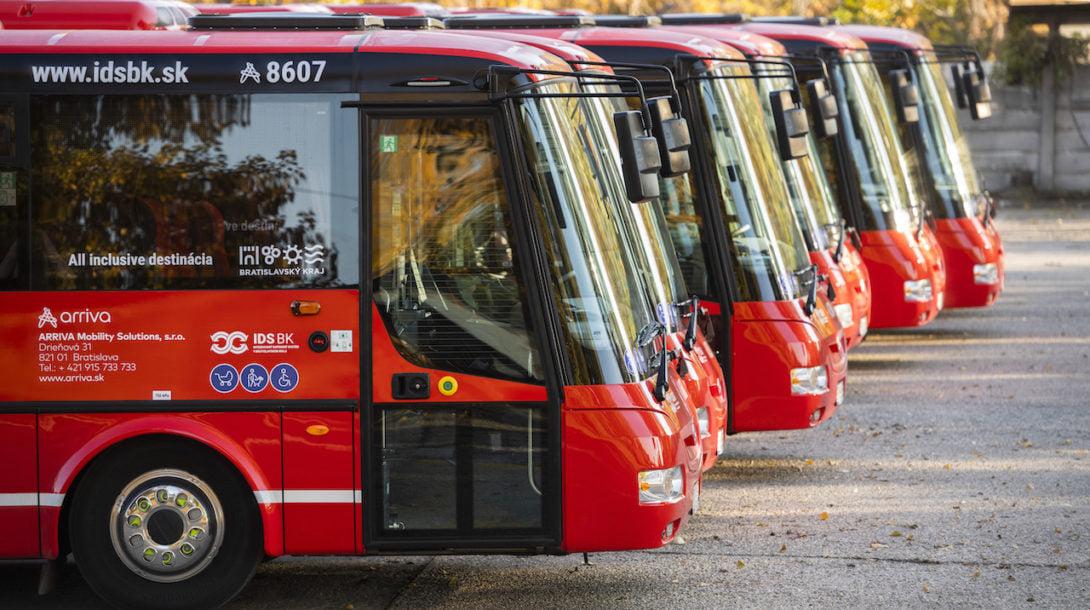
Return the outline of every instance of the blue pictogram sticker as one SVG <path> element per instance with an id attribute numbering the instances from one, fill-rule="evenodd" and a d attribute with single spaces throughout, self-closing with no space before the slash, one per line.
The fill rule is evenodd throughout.
<path id="1" fill-rule="evenodd" d="M 281 363 L 273 367 L 270 372 L 270 382 L 274 390 L 283 393 L 291 392 L 296 388 L 299 382 L 299 374 L 297 370 L 293 365 L 286 363 Z"/>
<path id="2" fill-rule="evenodd" d="M 239 381 L 239 375 L 236 369 L 230 364 L 219 364 L 214 367 L 210 374 L 210 382 L 214 390 L 220 393 L 229 393 L 237 388 Z"/>
<path id="3" fill-rule="evenodd" d="M 268 384 L 269 378 L 267 370 L 261 364 L 248 364 L 240 371 L 240 382 L 244 390 L 251 393 L 258 393 L 265 389 Z"/>

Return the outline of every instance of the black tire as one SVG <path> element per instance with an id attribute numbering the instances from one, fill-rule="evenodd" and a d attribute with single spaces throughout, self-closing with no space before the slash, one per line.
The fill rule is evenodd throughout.
<path id="1" fill-rule="evenodd" d="M 79 570 L 91 588 L 106 601 L 117 607 L 169 609 L 218 607 L 236 596 L 250 580 L 263 556 L 263 540 L 259 514 L 253 493 L 234 467 L 207 448 L 193 442 L 157 438 L 133 443 L 108 453 L 94 461 L 77 487 L 69 513 L 69 534 L 72 552 Z M 156 582 L 138 574 L 126 564 L 113 542 L 111 512 L 121 493 L 132 483 L 147 473 L 160 469 L 181 471 L 196 477 L 211 489 L 222 508 L 222 538 L 218 549 L 199 572 L 179 582 Z"/>

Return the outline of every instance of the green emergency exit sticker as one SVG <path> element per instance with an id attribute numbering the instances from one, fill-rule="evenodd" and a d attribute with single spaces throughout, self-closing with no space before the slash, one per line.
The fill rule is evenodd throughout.
<path id="1" fill-rule="evenodd" d="M 379 148 L 381 153 L 396 153 L 398 149 L 398 136 L 394 135 L 382 135 L 380 137 Z"/>
<path id="2" fill-rule="evenodd" d="M 0 172 L 0 207 L 14 207 L 17 201 L 16 180 L 16 172 Z"/>

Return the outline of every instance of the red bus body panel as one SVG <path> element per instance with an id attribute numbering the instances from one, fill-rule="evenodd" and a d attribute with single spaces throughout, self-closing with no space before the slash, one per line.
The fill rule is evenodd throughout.
<path id="1" fill-rule="evenodd" d="M 943 253 L 948 279 L 945 306 L 954 308 L 990 306 L 996 301 L 1004 286 L 1004 263 L 1001 249 L 996 247 L 994 239 L 976 217 L 937 219 L 935 235 Z M 975 284 L 973 265 L 994 263 L 998 270 L 998 281 L 994 284 Z"/>
<path id="2" fill-rule="evenodd" d="M 939 313 L 937 293 L 933 293 L 932 301 L 926 303 L 906 302 L 904 296 L 904 280 L 932 278 L 933 274 L 930 261 L 912 235 L 896 231 L 863 231 L 859 233 L 863 247 L 860 252 L 866 266 L 876 305 L 872 311 L 871 328 L 905 327 L 919 326 L 929 322 Z"/>
<path id="3" fill-rule="evenodd" d="M 681 417 L 689 411 L 676 397 L 670 397 L 671 408 L 660 409 L 651 395 L 649 385 L 629 384 L 620 386 L 570 386 L 565 388 L 563 468 L 563 551 L 572 552 L 599 550 L 625 550 L 658 547 L 670 541 L 687 521 L 692 504 L 692 492 L 699 483 L 701 458 L 693 422 L 685 423 Z M 637 475 L 639 471 L 672 467 L 679 464 L 685 464 L 684 496 L 678 502 L 653 505 L 639 505 Z M 662 536 L 668 524 L 673 526 L 670 536 Z"/>
<path id="4" fill-rule="evenodd" d="M 858 316 L 854 322 L 861 327 L 863 318 L 867 321 L 866 328 L 858 328 L 856 334 L 846 347 L 850 350 L 862 343 L 871 325 L 872 315 L 872 294 L 871 283 L 868 269 L 861 255 L 849 238 L 845 239 L 841 258 L 838 264 L 854 303 L 853 310 Z"/>
<path id="5" fill-rule="evenodd" d="M 826 420 L 835 412 L 837 387 L 847 376 L 847 360 L 839 327 L 831 310 L 821 304 L 815 311 L 816 325 L 806 318 L 797 302 L 747 302 L 735 304 L 732 328 L 734 403 L 733 433 L 810 428 Z M 830 390 L 818 396 L 796 396 L 791 393 L 790 372 L 792 368 L 820 366 L 826 366 Z M 820 410 L 814 421 L 810 419 Z"/>
<path id="6" fill-rule="evenodd" d="M 862 316 L 866 315 L 865 311 L 860 309 L 859 302 L 855 297 L 854 287 L 849 284 L 839 264 L 833 260 L 833 253 L 828 250 L 810 251 L 810 259 L 812 263 L 818 266 L 819 272 L 827 277 L 829 282 L 834 288 L 835 298 L 831 305 L 848 305 L 852 311 L 852 323 L 846 327 L 841 326 L 846 346 L 849 349 L 862 341 L 861 326 Z"/>

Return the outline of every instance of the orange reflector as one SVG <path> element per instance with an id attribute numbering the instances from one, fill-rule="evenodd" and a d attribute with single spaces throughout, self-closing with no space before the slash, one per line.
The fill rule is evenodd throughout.
<path id="1" fill-rule="evenodd" d="M 297 316 L 306 315 L 316 315 L 320 312 L 321 306 L 319 302 L 311 301 L 293 301 L 291 305 L 291 310 L 293 314 Z"/>
<path id="2" fill-rule="evenodd" d="M 309 435 L 316 436 L 323 436 L 329 433 L 330 431 L 329 427 L 323 424 L 315 424 L 307 427 L 306 431 Z"/>

